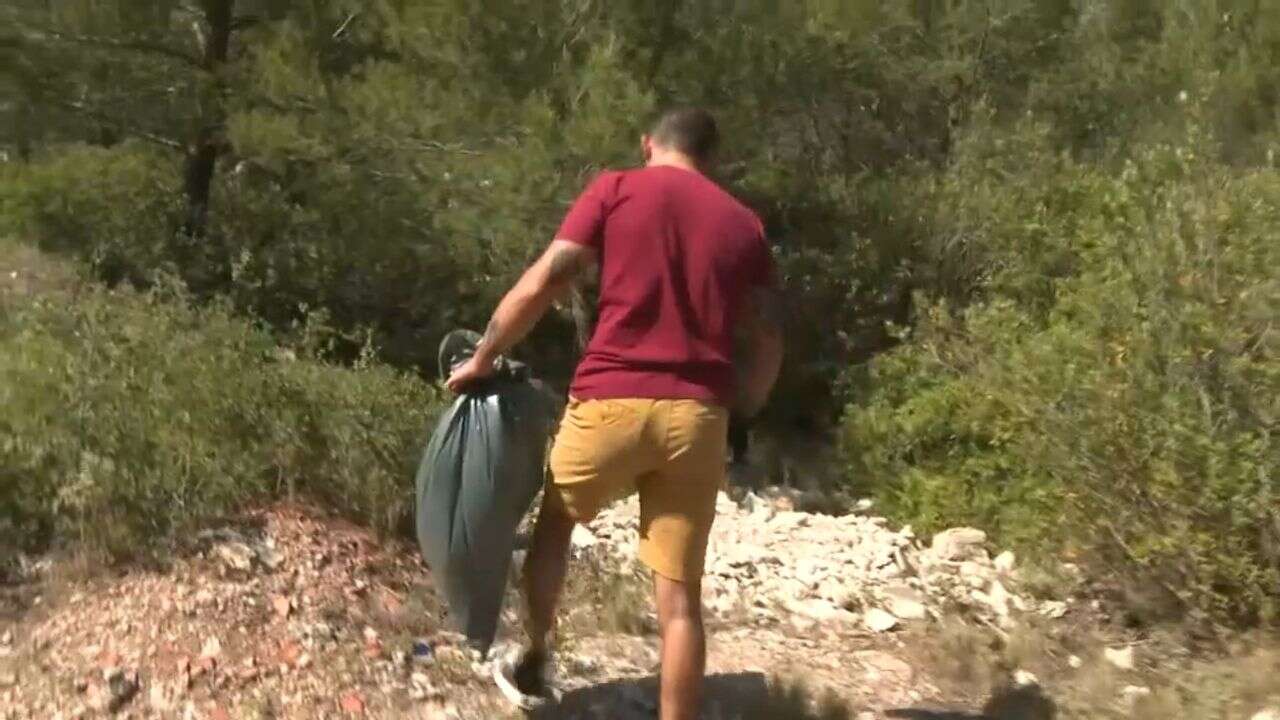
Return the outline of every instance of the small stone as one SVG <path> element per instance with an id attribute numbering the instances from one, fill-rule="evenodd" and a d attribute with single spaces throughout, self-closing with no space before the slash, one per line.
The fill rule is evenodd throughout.
<path id="1" fill-rule="evenodd" d="M 1039 611 L 1041 615 L 1050 619 L 1061 619 L 1068 613 L 1069 607 L 1067 603 L 1062 601 L 1044 601 L 1040 606 Z"/>
<path id="2" fill-rule="evenodd" d="M 255 556 L 259 563 L 265 568 L 270 571 L 274 571 L 282 564 L 283 560 L 282 556 L 271 547 L 261 546 L 255 549 Z"/>
<path id="3" fill-rule="evenodd" d="M 1255 713 L 1251 718 L 1251 720 L 1280 720 L 1280 708 L 1266 708 Z"/>
<path id="4" fill-rule="evenodd" d="M 943 560 L 959 561 L 972 558 L 980 550 L 987 540 L 986 533 L 977 529 L 960 527 L 942 531 L 934 536 L 931 545 L 931 551 L 934 556 Z"/>
<path id="5" fill-rule="evenodd" d="M 1140 700 L 1151 696 L 1152 692 L 1150 687 L 1130 685 L 1123 688 L 1120 693 L 1122 699 L 1127 706 L 1131 708 Z"/>
<path id="6" fill-rule="evenodd" d="M 1009 616 L 1010 612 L 1010 608 L 1011 596 L 1001 582 L 997 581 L 992 583 L 991 589 L 987 594 L 989 607 L 994 611 L 997 617 L 1004 618 Z"/>
<path id="7" fill-rule="evenodd" d="M 794 613 L 819 622 L 846 621 L 853 620 L 852 613 L 836 606 L 832 603 L 821 599 L 812 599 L 788 603 L 787 608 Z"/>
<path id="8" fill-rule="evenodd" d="M 997 572 L 1006 575 L 1013 573 L 1016 565 L 1016 554 L 1012 551 L 1005 551 L 998 555 L 993 561 L 993 565 Z"/>
<path id="9" fill-rule="evenodd" d="M 958 572 L 965 584 L 974 589 L 985 589 L 992 580 L 994 575 L 991 568 L 981 563 L 973 561 L 965 561 L 960 564 Z"/>
<path id="10" fill-rule="evenodd" d="M 878 608 L 872 608 L 865 613 L 863 617 L 863 623 L 867 628 L 873 632 L 879 633 L 886 632 L 895 628 L 898 624 L 898 618 L 886 611 Z"/>
<path id="11" fill-rule="evenodd" d="M 13 634 L 11 630 L 6 630 L 2 633 L 0 633 L 0 646 L 8 646 L 12 645 L 13 641 Z"/>
<path id="12" fill-rule="evenodd" d="M 279 618 L 283 619 L 288 617 L 292 610 L 293 604 L 290 598 L 278 595 L 272 598 L 272 605 L 275 613 Z"/>
<path id="13" fill-rule="evenodd" d="M 1071 655 L 1068 659 L 1067 663 L 1070 668 L 1075 669 L 1079 669 L 1083 667 L 1084 662 L 1080 657 L 1075 655 Z M 1280 718 L 1276 719 L 1280 720 Z"/>
<path id="14" fill-rule="evenodd" d="M 287 667 L 296 666 L 303 654 L 301 648 L 297 643 L 290 640 L 285 640 L 280 643 L 279 662 Z"/>
<path id="15" fill-rule="evenodd" d="M 148 692 L 148 701 L 151 708 L 159 712 L 163 712 L 172 709 L 172 704 L 163 686 L 157 683 L 151 683 Z"/>
<path id="16" fill-rule="evenodd" d="M 1126 671 L 1133 670 L 1135 666 L 1134 650 L 1132 646 L 1127 646 L 1123 648 L 1104 648 L 1104 659 L 1118 669 Z"/>
<path id="17" fill-rule="evenodd" d="M 251 570 L 255 554 L 252 548 L 242 542 L 229 542 L 215 546 L 213 553 L 223 564 L 226 569 L 242 572 L 247 572 Z"/>
<path id="18" fill-rule="evenodd" d="M 16 687 L 18 683 L 18 677 L 15 671 L 9 670 L 0 671 L 0 688 L 5 688 Z"/>
<path id="19" fill-rule="evenodd" d="M 364 699 L 358 692 L 349 692 L 342 695 L 339 701 L 339 707 L 344 713 L 356 715 L 363 714 L 365 707 Z"/>
<path id="20" fill-rule="evenodd" d="M 206 659 L 212 659 L 218 657 L 221 653 L 222 648 L 219 639 L 215 636 L 210 636 L 203 644 L 200 657 Z"/>
<path id="21" fill-rule="evenodd" d="M 1020 687 L 1026 687 L 1039 686 L 1040 682 L 1037 676 L 1030 672 L 1019 668 L 1013 675 L 1013 681 L 1015 686 Z"/>
<path id="22" fill-rule="evenodd" d="M 870 498 L 862 498 L 856 502 L 853 508 L 854 512 L 860 512 L 864 513 L 871 510 L 875 504 L 874 500 Z"/>
<path id="23" fill-rule="evenodd" d="M 888 587 L 883 591 L 886 599 L 886 609 L 900 620 L 925 620 L 928 614 L 923 593 L 903 584 L 896 584 Z"/>
<path id="24" fill-rule="evenodd" d="M 311 654 L 304 652 L 297 658 L 296 667 L 300 669 L 304 669 L 310 666 L 312 662 Z"/>
<path id="25" fill-rule="evenodd" d="M 574 526 L 571 537 L 571 544 L 575 549 L 582 550 L 593 547 L 599 543 L 599 539 L 585 526 L 579 524 Z"/>

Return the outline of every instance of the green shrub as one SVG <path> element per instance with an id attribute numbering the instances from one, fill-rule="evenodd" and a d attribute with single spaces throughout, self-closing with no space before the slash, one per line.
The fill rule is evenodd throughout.
<path id="1" fill-rule="evenodd" d="M 145 280 L 157 271 L 182 261 L 185 245 L 174 236 L 182 212 L 178 162 L 147 147 L 129 143 L 111 148 L 72 146 L 62 148 L 40 162 L 10 168 L 0 174 L 0 233 L 25 238 L 47 251 L 67 254 L 87 261 L 99 276 L 111 282 Z"/>
<path id="2" fill-rule="evenodd" d="M 178 293 L 140 295 L 91 287 L 69 297 L 51 296 L 4 307 L 0 323 L 0 533 L 12 533 L 15 546 L 36 547 L 69 538 L 117 557 L 129 556 L 209 518 L 250 503 L 296 495 L 310 497 L 381 530 L 395 530 L 410 512 L 413 466 L 440 398 L 422 381 L 365 360 L 350 369 L 322 363 L 307 346 L 295 350 L 281 349 L 268 333 L 215 305 L 196 309 Z"/>
<path id="3" fill-rule="evenodd" d="M 1123 164 L 1119 172 L 1064 161 L 1013 174 L 976 152 L 961 160 L 934 199 L 948 225 L 965 227 L 989 274 L 974 281 L 975 302 L 965 307 L 926 299 L 910 343 L 874 361 L 869 381 L 847 411 L 842 442 L 853 480 L 875 491 L 895 514 L 928 530 L 965 522 L 996 531 L 1000 540 L 1044 553 L 1067 551 L 1095 568 L 1160 591 L 1188 610 L 1244 621 L 1273 616 L 1280 583 L 1280 510 L 1274 485 L 1280 466 L 1280 444 L 1274 436 L 1280 405 L 1280 249 L 1273 232 L 1280 220 L 1280 173 L 1269 170 L 1240 173 L 1212 162 L 1211 144 L 1195 136 L 1180 145 L 1153 146 Z"/>

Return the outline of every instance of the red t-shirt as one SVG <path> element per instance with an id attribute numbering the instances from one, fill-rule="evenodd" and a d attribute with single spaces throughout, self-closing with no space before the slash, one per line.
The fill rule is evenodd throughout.
<path id="1" fill-rule="evenodd" d="M 734 395 L 733 332 L 743 301 L 752 288 L 773 282 L 773 260 L 758 216 L 700 173 L 669 166 L 653 166 L 634 170 L 605 172 L 595 178 L 570 209 L 556 237 L 598 249 L 601 268 L 597 324 L 569 391 L 579 399 L 629 398 L 694 399 L 729 405 Z"/>

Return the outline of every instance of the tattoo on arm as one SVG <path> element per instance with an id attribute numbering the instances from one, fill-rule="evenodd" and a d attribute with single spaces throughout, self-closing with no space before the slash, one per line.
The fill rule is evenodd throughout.
<path id="1" fill-rule="evenodd" d="M 579 244 L 557 239 L 533 267 L 528 270 L 513 290 L 506 295 L 492 317 L 477 347 L 477 354 L 494 357 L 506 351 L 529 331 L 559 293 L 570 287 L 583 270 L 595 256 L 595 251 Z"/>
<path id="2" fill-rule="evenodd" d="M 591 251 L 581 246 L 565 242 L 556 244 L 548 250 L 548 279 L 552 285 L 564 285 L 571 284 L 581 273 L 587 264 Z"/>

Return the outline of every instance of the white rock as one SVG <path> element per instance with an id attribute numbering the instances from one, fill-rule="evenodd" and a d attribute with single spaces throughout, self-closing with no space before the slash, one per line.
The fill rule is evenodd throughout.
<path id="1" fill-rule="evenodd" d="M 1135 665 L 1134 650 L 1132 646 L 1127 646 L 1123 648 L 1105 648 L 1103 653 L 1104 659 L 1118 669 L 1127 671 L 1134 669 Z"/>
<path id="2" fill-rule="evenodd" d="M 247 545 L 240 542 L 229 542 L 215 546 L 213 551 L 215 555 L 228 569 L 244 572 L 251 570 L 255 552 Z"/>
<path id="3" fill-rule="evenodd" d="M 1044 601 L 1040 606 L 1039 613 L 1044 616 L 1051 619 L 1061 619 L 1067 614 L 1069 607 L 1067 603 L 1062 601 Z"/>
<path id="4" fill-rule="evenodd" d="M 1022 687 L 1039 686 L 1040 682 L 1037 676 L 1030 672 L 1022 669 L 1020 669 L 1014 672 L 1013 679 L 1015 686 Z"/>
<path id="5" fill-rule="evenodd" d="M 993 565 L 996 571 L 1004 575 L 1009 575 L 1014 571 L 1016 564 L 1016 556 L 1013 551 L 1004 551 L 993 560 Z"/>
<path id="6" fill-rule="evenodd" d="M 1071 655 L 1068 659 L 1068 666 L 1073 669 L 1079 669 L 1083 667 L 1083 661 L 1080 657 L 1075 655 Z"/>
<path id="7" fill-rule="evenodd" d="M 960 527 L 949 529 L 936 534 L 933 538 L 931 546 L 931 553 L 938 559 L 956 561 L 969 559 L 975 555 L 977 551 L 981 550 L 987 539 L 986 533 L 978 529 Z"/>
<path id="8" fill-rule="evenodd" d="M 895 628 L 898 624 L 898 619 L 888 612 L 878 608 L 872 608 L 865 613 L 863 617 L 863 625 L 873 632 L 879 633 L 886 632 Z"/>
<path id="9" fill-rule="evenodd" d="M 959 566 L 959 574 L 967 585 L 975 589 L 985 589 L 993 579 L 995 574 L 991 568 L 981 563 L 973 561 L 964 561 Z"/>
<path id="10" fill-rule="evenodd" d="M 797 631 L 803 633 L 810 631 L 817 626 L 818 622 L 810 618 L 798 615 L 791 615 L 789 621 L 791 626 Z"/>
<path id="11" fill-rule="evenodd" d="M 1251 720 L 1280 720 L 1280 709 L 1274 708 L 1266 708 L 1254 714 L 1251 718 Z"/>
<path id="12" fill-rule="evenodd" d="M 854 619 L 853 614 L 827 601 L 819 599 L 810 599 L 801 601 L 795 601 L 788 603 L 787 608 L 795 614 L 821 622 L 846 621 Z"/>
<path id="13" fill-rule="evenodd" d="M 887 610 L 901 620 L 923 620 L 927 618 L 928 612 L 925 602 L 926 598 L 922 593 L 908 586 L 899 583 L 885 588 L 883 592 Z"/>
<path id="14" fill-rule="evenodd" d="M 1010 614 L 1010 595 L 1001 582 L 997 581 L 992 583 L 989 593 L 975 593 L 975 597 L 984 601 L 996 616 L 1000 618 L 1007 618 Z"/>
<path id="15" fill-rule="evenodd" d="M 1152 693 L 1150 687 L 1130 685 L 1123 688 L 1120 693 L 1122 699 L 1127 706 L 1132 708 L 1139 700 L 1150 696 Z"/>
<path id="16" fill-rule="evenodd" d="M 574 526 L 571 537 L 571 542 L 573 547 L 580 550 L 593 547 L 599 543 L 599 538 L 583 525 L 579 524 Z"/>
<path id="17" fill-rule="evenodd" d="M 202 658 L 215 658 L 219 656 L 221 652 L 221 645 L 219 639 L 215 636 L 208 637 L 202 646 L 201 655 Z"/>

